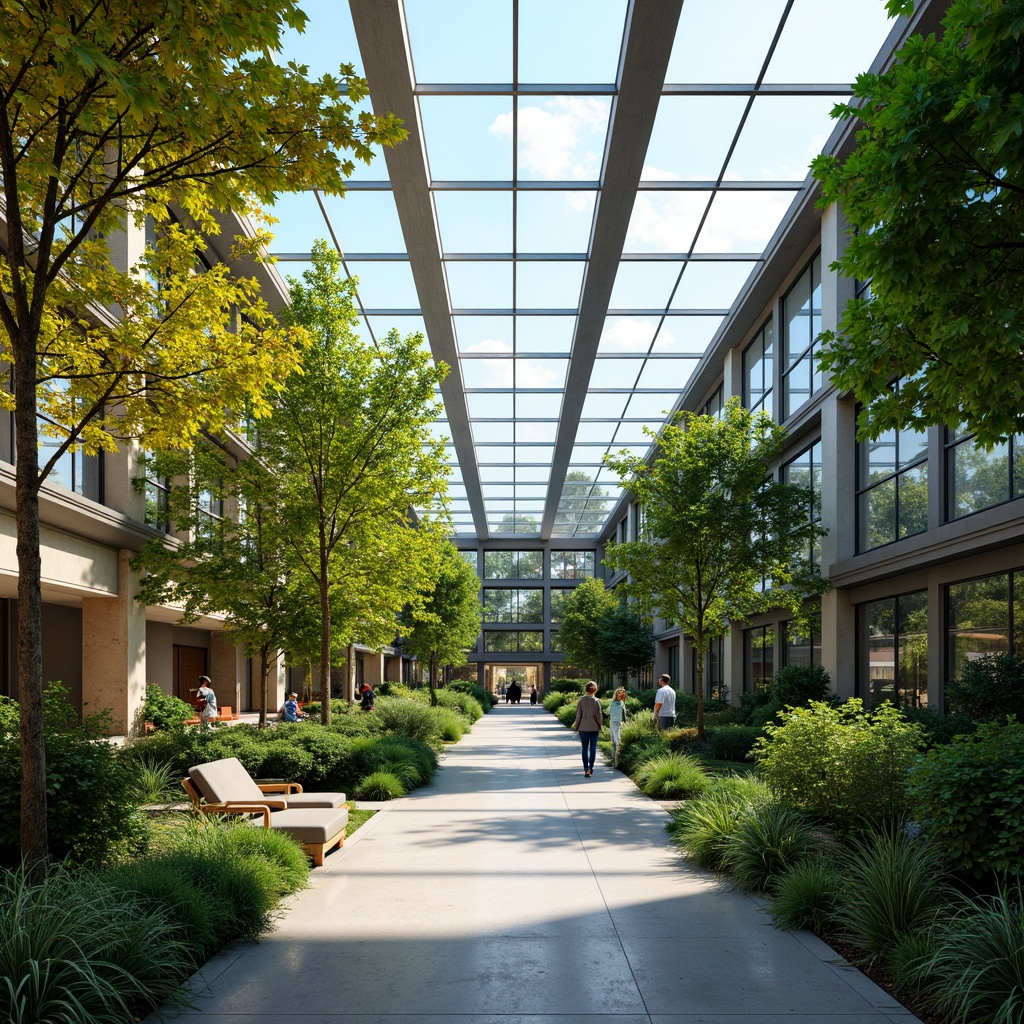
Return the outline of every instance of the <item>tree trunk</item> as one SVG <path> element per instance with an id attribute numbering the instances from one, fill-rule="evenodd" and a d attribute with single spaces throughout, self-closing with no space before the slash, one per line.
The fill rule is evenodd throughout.
<path id="1" fill-rule="evenodd" d="M 429 663 L 430 679 L 429 683 L 430 693 L 430 702 L 431 706 L 437 706 L 436 687 L 436 676 L 437 666 L 436 657 L 432 652 Z"/>
<path id="2" fill-rule="evenodd" d="M 697 729 L 698 739 L 703 742 L 706 738 L 704 724 L 704 657 L 706 652 L 701 650 L 702 644 L 699 639 L 695 645 L 697 655 L 696 660 L 697 719 Z"/>
<path id="3" fill-rule="evenodd" d="M 21 794 L 21 854 L 32 881 L 40 881 L 46 872 L 48 855 L 45 744 L 43 731 L 41 608 L 41 572 L 38 473 L 38 432 L 35 397 L 36 360 L 33 346 L 17 345 L 15 361 L 16 502 L 18 581 L 18 697 L 20 708 Z"/>
<path id="4" fill-rule="evenodd" d="M 330 648 L 331 626 L 326 553 L 321 557 L 320 598 L 322 619 L 320 653 L 320 666 L 322 701 L 321 718 L 323 724 L 328 727 L 331 722 L 331 712 L 330 703 L 331 699 Z"/>
<path id="5" fill-rule="evenodd" d="M 259 728 L 265 728 L 267 724 L 268 690 L 268 662 L 271 651 L 266 646 L 260 647 L 261 669 L 260 703 L 259 716 Z"/>

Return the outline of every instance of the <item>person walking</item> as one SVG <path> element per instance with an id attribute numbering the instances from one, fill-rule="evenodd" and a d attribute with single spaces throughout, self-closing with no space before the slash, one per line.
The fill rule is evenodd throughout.
<path id="1" fill-rule="evenodd" d="M 371 687 L 368 683 L 364 683 L 360 695 L 360 701 L 362 710 L 371 712 L 374 708 L 375 695 Z"/>
<path id="2" fill-rule="evenodd" d="M 216 695 L 212 689 L 210 676 L 202 675 L 198 678 L 199 686 L 196 699 L 204 702 L 200 712 L 200 723 L 202 727 L 212 728 L 212 721 L 219 718 L 219 712 Z"/>
<path id="3" fill-rule="evenodd" d="M 536 686 L 531 686 L 530 699 L 530 704 L 535 706 L 538 702 L 538 694 Z"/>
<path id="4" fill-rule="evenodd" d="M 623 687 L 619 687 L 614 693 L 609 709 L 609 726 L 611 739 L 613 759 L 613 767 L 618 767 L 618 749 L 621 724 L 627 720 L 627 715 L 625 702 L 628 691 Z"/>
<path id="5" fill-rule="evenodd" d="M 603 725 L 603 714 L 600 703 L 596 696 L 597 684 L 590 680 L 585 687 L 585 693 L 578 701 L 573 730 L 580 736 L 584 775 L 589 778 L 592 774 L 596 753 L 598 736 Z"/>
<path id="6" fill-rule="evenodd" d="M 660 730 L 667 730 L 673 728 L 675 720 L 676 698 L 676 693 L 671 684 L 670 676 L 663 674 L 659 678 L 659 687 L 655 696 L 654 715 L 656 727 Z"/>

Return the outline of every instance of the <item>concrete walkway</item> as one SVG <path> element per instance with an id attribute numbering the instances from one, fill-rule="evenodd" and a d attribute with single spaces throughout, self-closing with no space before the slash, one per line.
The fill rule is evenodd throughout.
<path id="1" fill-rule="evenodd" d="M 208 1024 L 238 1024 L 243 1021 L 295 1024 L 796 1024 L 913 1024 L 918 1020 L 811 934 L 775 931 L 760 902 L 689 866 L 668 843 L 665 809 L 641 794 L 625 776 L 599 763 L 592 778 L 583 778 L 577 738 L 540 707 L 499 705 L 446 755 L 432 785 L 387 805 L 313 873 L 309 889 L 293 897 L 274 931 L 257 944 L 237 944 L 210 962 L 193 980 L 194 1007 L 169 1019 L 201 1019 Z"/>

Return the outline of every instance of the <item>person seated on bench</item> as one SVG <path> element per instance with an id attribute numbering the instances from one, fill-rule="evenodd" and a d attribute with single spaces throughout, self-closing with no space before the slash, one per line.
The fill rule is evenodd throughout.
<path id="1" fill-rule="evenodd" d="M 291 692 L 288 697 L 283 706 L 283 720 L 286 722 L 295 722 L 307 719 L 308 715 L 300 710 L 297 701 L 297 693 Z"/>

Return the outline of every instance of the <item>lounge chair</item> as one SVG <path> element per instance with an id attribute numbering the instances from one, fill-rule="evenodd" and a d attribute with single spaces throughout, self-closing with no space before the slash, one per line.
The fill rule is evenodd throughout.
<path id="1" fill-rule="evenodd" d="M 260 814 L 264 828 L 279 830 L 287 833 L 300 843 L 316 865 L 323 865 L 326 851 L 343 845 L 349 815 L 344 793 L 303 793 L 298 783 L 255 783 L 236 757 L 192 767 L 181 784 L 200 813 Z M 298 806 L 294 801 L 302 797 L 311 802 Z M 250 798 L 243 798 L 242 793 L 248 793 Z"/>

